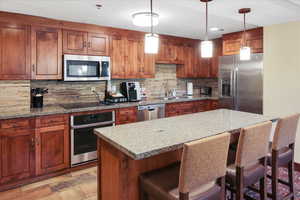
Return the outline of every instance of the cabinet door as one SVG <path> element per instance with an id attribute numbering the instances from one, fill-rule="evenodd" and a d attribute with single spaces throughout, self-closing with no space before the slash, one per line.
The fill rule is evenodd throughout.
<path id="1" fill-rule="evenodd" d="M 137 121 L 137 107 L 132 107 L 128 108 L 121 108 L 117 110 L 116 111 L 116 124 L 118 125 L 130 123 L 133 123 Z"/>
<path id="2" fill-rule="evenodd" d="M 107 35 L 96 33 L 88 33 L 88 54 L 91 55 L 108 56 L 109 54 L 109 38 Z"/>
<path id="3" fill-rule="evenodd" d="M 55 80 L 58 79 L 62 79 L 62 31 L 59 29 L 48 28 L 42 27 L 32 27 L 31 36 L 31 53 L 32 59 L 31 59 L 33 71 L 32 72 L 32 79 L 39 80 L 47 80 L 51 79 Z"/>
<path id="4" fill-rule="evenodd" d="M 64 125 L 54 126 L 50 127 L 40 128 L 36 130 L 36 169 L 38 175 L 44 174 L 55 171 L 61 170 L 69 167 L 69 131 L 68 127 Z"/>
<path id="5" fill-rule="evenodd" d="M 141 62 L 139 62 L 139 52 L 140 48 L 139 47 L 140 44 L 139 40 L 132 38 L 128 38 L 127 40 L 126 38 L 125 49 L 125 78 L 131 79 L 132 78 L 139 78 L 140 70 L 140 66 L 139 66 Z"/>
<path id="6" fill-rule="evenodd" d="M 12 25 L 5 23 L 0 22 L 0 49 L 1 53 L 0 58 L 0 80 L 17 80 L 30 79 L 30 27 L 25 25 Z"/>
<path id="7" fill-rule="evenodd" d="M 211 78 L 215 78 L 218 77 L 219 67 L 219 56 L 222 56 L 222 40 L 220 37 L 219 39 L 215 39 L 214 42 L 214 47 L 213 58 L 211 59 L 210 72 L 210 76 Z"/>
<path id="8" fill-rule="evenodd" d="M 0 183 L 7 183 L 15 181 L 34 176 L 35 174 L 35 133 L 33 129 L 28 130 L 20 129 L 11 129 L 7 130 L 2 130 L 1 133 L 1 164 L 1 176 Z"/>
<path id="9" fill-rule="evenodd" d="M 113 79 L 121 79 L 125 78 L 125 39 L 120 36 L 113 36 L 111 40 L 111 62 L 112 64 L 111 75 Z"/>
<path id="10" fill-rule="evenodd" d="M 247 39 L 246 43 L 248 47 L 249 45 L 251 48 L 252 53 L 263 53 L 263 28 L 256 28 L 258 29 L 254 29 L 247 31 Z"/>
<path id="11" fill-rule="evenodd" d="M 199 69 L 199 73 L 198 77 L 205 78 L 211 77 L 210 76 L 211 60 L 211 58 L 201 58 L 200 62 L 201 62 Z"/>
<path id="12" fill-rule="evenodd" d="M 87 54 L 87 39 L 88 41 L 87 35 L 89 35 L 85 32 L 74 31 L 68 30 L 64 30 L 63 33 L 63 53 L 70 54 Z"/>
<path id="13" fill-rule="evenodd" d="M 141 78 L 154 78 L 155 76 L 155 55 L 151 54 L 144 54 L 144 66 L 143 66 Z"/>

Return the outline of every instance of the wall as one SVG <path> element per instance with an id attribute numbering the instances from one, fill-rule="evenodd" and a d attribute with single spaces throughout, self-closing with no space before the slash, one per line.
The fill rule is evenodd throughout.
<path id="1" fill-rule="evenodd" d="M 300 22 L 294 22 L 285 24 L 269 26 L 264 28 L 264 101 L 264 114 L 278 116 L 283 116 L 298 112 L 300 112 Z M 296 153 L 295 158 L 296 162 L 300 163 L 300 128 L 298 128 L 296 143 Z"/>

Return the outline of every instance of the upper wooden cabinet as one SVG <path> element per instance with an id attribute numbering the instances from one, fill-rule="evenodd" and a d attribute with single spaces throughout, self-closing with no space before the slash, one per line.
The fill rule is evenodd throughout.
<path id="1" fill-rule="evenodd" d="M 0 80 L 5 80 L 30 79 L 30 27 L 26 25 L 21 25 L 11 24 L 0 22 L 0 51 L 2 52 L 0 55 Z"/>
<path id="2" fill-rule="evenodd" d="M 62 31 L 59 29 L 50 28 L 42 27 L 32 27 L 31 32 L 31 53 L 32 75 L 31 79 L 40 80 L 62 79 Z"/>
<path id="3" fill-rule="evenodd" d="M 155 56 L 151 54 L 144 54 L 144 40 L 140 37 L 117 36 L 113 36 L 111 40 L 111 51 L 112 73 L 112 79 L 122 79 L 149 78 L 154 77 L 155 69 Z"/>
<path id="4" fill-rule="evenodd" d="M 162 38 L 163 39 L 160 39 L 159 51 L 156 57 L 156 63 L 167 64 L 183 64 L 183 59 L 182 54 L 183 52 L 181 50 L 183 45 L 178 43 L 178 41 L 171 41 L 170 39 L 166 39 Z"/>
<path id="5" fill-rule="evenodd" d="M 92 33 L 84 32 L 69 30 L 64 30 L 63 33 L 63 53 L 68 54 L 76 54 L 93 55 L 108 56 L 109 54 L 109 38 L 107 35 L 96 33 Z"/>
<path id="6" fill-rule="evenodd" d="M 237 32 L 235 33 L 231 33 L 223 35 L 223 55 L 234 55 L 239 54 L 241 46 L 243 42 L 243 32 Z M 247 31 L 246 34 L 246 45 L 250 47 L 251 47 L 252 54 L 253 53 L 263 53 L 263 28 L 255 28 L 257 29 L 252 29 Z"/>

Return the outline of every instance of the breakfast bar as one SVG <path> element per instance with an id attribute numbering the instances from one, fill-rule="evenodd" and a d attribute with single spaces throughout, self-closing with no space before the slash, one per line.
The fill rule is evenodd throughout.
<path id="1" fill-rule="evenodd" d="M 223 109 L 217 110 L 180 116 L 154 120 L 123 125 L 115 127 L 110 127 L 95 129 L 95 133 L 98 137 L 98 198 L 100 200 L 139 200 L 139 192 L 138 181 L 139 175 L 145 172 L 164 167 L 180 160 L 181 156 L 181 151 L 183 144 L 189 142 L 212 136 L 226 132 L 230 132 L 233 136 L 240 131 L 241 128 L 268 121 L 276 121 L 276 117 L 267 116 Z"/>

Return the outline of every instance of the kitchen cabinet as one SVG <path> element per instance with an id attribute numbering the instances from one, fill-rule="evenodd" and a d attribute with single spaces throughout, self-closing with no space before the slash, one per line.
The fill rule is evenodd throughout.
<path id="1" fill-rule="evenodd" d="M 223 55 L 235 55 L 239 54 L 241 46 L 243 42 L 243 32 L 237 32 L 235 33 L 231 33 L 223 35 Z M 263 28 L 257 28 L 255 29 L 247 30 L 246 33 L 246 45 L 251 47 L 252 54 L 253 53 L 263 53 Z"/>
<path id="2" fill-rule="evenodd" d="M 30 79 L 30 26 L 26 25 L 18 24 L 12 24 L 8 23 L 0 22 L 0 49 L 1 53 L 0 58 L 0 80 L 23 80 Z"/>
<path id="3" fill-rule="evenodd" d="M 56 80 L 62 79 L 62 33 L 61 29 L 50 28 L 44 27 L 35 27 L 35 26 L 31 28 L 31 54 L 32 74 L 31 79 L 38 80 Z"/>
<path id="4" fill-rule="evenodd" d="M 210 110 L 214 110 L 219 109 L 219 101 L 217 100 L 211 100 L 210 103 Z"/>
<path id="5" fill-rule="evenodd" d="M 197 53 L 195 46 L 191 44 L 187 44 L 181 47 L 181 48 L 180 54 L 180 60 L 183 60 L 183 64 L 181 64 L 177 66 L 177 77 L 180 78 L 194 78 L 198 76 L 198 67 L 197 58 L 196 51 Z"/>
<path id="6" fill-rule="evenodd" d="M 219 57 L 222 56 L 222 38 L 218 38 L 218 39 L 213 40 L 214 43 L 213 58 L 211 58 L 210 63 L 210 78 L 216 78 L 218 77 L 219 69 Z"/>
<path id="7" fill-rule="evenodd" d="M 181 49 L 183 45 L 178 43 L 175 39 L 175 41 L 171 41 L 170 39 L 166 39 L 162 38 L 160 41 L 159 51 L 156 58 L 156 63 L 165 64 L 183 64 L 182 53 Z"/>
<path id="8" fill-rule="evenodd" d="M 124 124 L 137 122 L 137 107 L 130 107 L 128 108 L 121 108 L 117 110 L 116 111 L 116 125 L 119 125 Z"/>
<path id="9" fill-rule="evenodd" d="M 0 137 L 0 165 L 1 163 L 0 172 L 0 184 L 8 183 L 21 180 L 27 178 L 33 177 L 35 174 L 35 131 L 29 126 L 26 128 L 22 126 L 26 123 L 26 120 L 21 120 L 16 127 L 17 128 L 10 127 L 12 120 L 10 120 L 1 122 Z M 17 119 L 12 121 L 18 121 Z"/>
<path id="10" fill-rule="evenodd" d="M 211 110 L 211 105 L 210 100 L 202 100 L 198 101 L 195 101 L 194 104 L 194 112 L 203 112 Z"/>
<path id="11" fill-rule="evenodd" d="M 109 37 L 106 35 L 98 33 L 91 33 L 78 31 L 68 30 L 64 30 L 63 33 L 63 53 L 68 54 L 82 54 L 87 55 L 104 56 L 108 56 L 109 54 Z"/>
<path id="12" fill-rule="evenodd" d="M 68 115 L 55 115 L 53 116 L 49 116 L 37 118 L 36 122 L 37 126 L 36 131 L 36 169 L 37 175 L 40 175 L 65 169 L 70 166 L 70 149 L 69 141 L 70 139 L 69 134 L 69 130 Z"/>
<path id="13" fill-rule="evenodd" d="M 140 37 L 131 37 L 117 36 L 113 36 L 111 40 L 111 45 L 112 49 L 111 50 L 112 72 L 112 79 L 127 79 L 146 78 L 150 78 L 154 77 L 155 73 L 155 56 L 151 54 L 144 54 L 144 40 Z"/>

